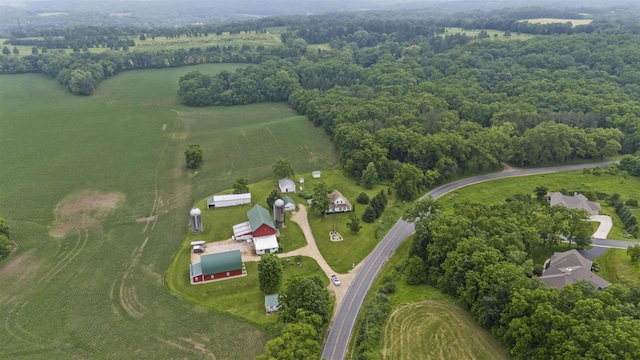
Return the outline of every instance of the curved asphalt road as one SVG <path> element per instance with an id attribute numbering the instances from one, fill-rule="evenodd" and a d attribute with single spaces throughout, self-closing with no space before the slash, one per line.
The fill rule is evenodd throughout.
<path id="1" fill-rule="evenodd" d="M 344 360 L 351 335 L 361 305 L 373 281 L 384 263 L 403 241 L 415 231 L 414 224 L 399 220 L 379 243 L 369 256 L 365 259 L 359 272 L 354 279 L 345 296 L 334 318 L 323 349 L 322 358 L 329 360 Z M 583 169 L 588 168 L 609 166 L 611 162 L 594 163 L 543 168 L 519 170 L 481 175 L 452 182 L 441 186 L 427 193 L 423 197 L 431 196 L 436 199 L 447 193 L 469 185 L 504 178 Z"/>

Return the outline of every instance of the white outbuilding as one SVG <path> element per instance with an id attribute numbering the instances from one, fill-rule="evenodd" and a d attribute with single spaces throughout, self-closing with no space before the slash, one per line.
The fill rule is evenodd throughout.
<path id="1" fill-rule="evenodd" d="M 278 181 L 278 183 L 281 193 L 295 192 L 296 190 L 296 185 L 294 181 L 292 179 L 288 178 L 283 178 Z"/>
<path id="2" fill-rule="evenodd" d="M 245 193 L 241 194 L 215 195 L 207 200 L 207 206 L 209 209 L 227 207 L 247 204 L 251 204 L 251 193 Z"/>
<path id="3" fill-rule="evenodd" d="M 255 247 L 256 254 L 260 255 L 270 253 L 277 253 L 279 248 L 279 247 L 276 235 L 266 235 L 268 236 L 254 237 L 253 240 Z"/>

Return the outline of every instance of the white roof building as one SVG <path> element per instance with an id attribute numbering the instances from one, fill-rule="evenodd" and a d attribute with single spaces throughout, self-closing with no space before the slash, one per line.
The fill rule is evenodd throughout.
<path id="1" fill-rule="evenodd" d="M 268 253 L 274 253 L 278 252 L 279 246 L 276 235 L 269 235 L 265 236 L 259 237 L 254 237 L 253 240 L 255 247 L 256 254 L 260 255 Z"/>
<path id="2" fill-rule="evenodd" d="M 278 181 L 278 183 L 281 193 L 295 192 L 296 190 L 296 185 L 294 181 L 292 179 L 288 178 L 283 178 Z"/>

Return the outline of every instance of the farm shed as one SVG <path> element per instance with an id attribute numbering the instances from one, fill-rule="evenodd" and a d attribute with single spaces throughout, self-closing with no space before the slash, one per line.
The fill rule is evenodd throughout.
<path id="1" fill-rule="evenodd" d="M 244 193 L 242 194 L 238 194 L 218 195 L 211 197 L 207 200 L 207 206 L 209 209 L 227 207 L 247 204 L 251 204 L 251 193 Z"/>
<path id="2" fill-rule="evenodd" d="M 352 206 L 350 203 L 338 190 L 335 190 L 327 196 L 331 199 L 331 203 L 330 208 L 325 212 L 329 213 L 346 212 L 352 211 Z"/>
<path id="3" fill-rule="evenodd" d="M 250 223 L 249 221 L 239 224 L 233 226 L 233 232 L 234 234 L 232 238 L 237 241 L 246 240 L 250 239 L 253 237 Z"/>
<path id="4" fill-rule="evenodd" d="M 296 190 L 296 185 L 292 179 L 288 178 L 283 178 L 278 181 L 278 185 L 280 189 L 281 193 L 295 192 Z"/>
<path id="5" fill-rule="evenodd" d="M 258 205 L 256 205 L 246 213 L 248 218 L 253 238 L 258 237 L 270 235 L 274 235 L 276 233 L 276 229 L 268 210 Z"/>
<path id="6" fill-rule="evenodd" d="M 284 201 L 284 210 L 287 211 L 294 211 L 296 208 L 296 204 L 294 200 L 288 196 L 284 196 L 282 200 Z"/>
<path id="7" fill-rule="evenodd" d="M 240 250 L 233 250 L 220 253 L 208 254 L 200 256 L 200 262 L 191 264 L 190 267 L 190 278 L 191 284 L 205 283 L 211 281 L 247 275 L 242 260 Z"/>
<path id="8" fill-rule="evenodd" d="M 256 254 L 259 255 L 271 253 L 277 253 L 279 248 L 279 244 L 275 235 L 269 235 L 265 236 L 259 237 L 254 237 L 253 240 L 255 247 Z"/>
<path id="9" fill-rule="evenodd" d="M 270 314 L 278 311 L 279 306 L 278 295 L 279 294 L 268 294 L 270 295 L 265 295 L 265 304 L 266 314 Z"/>
<path id="10" fill-rule="evenodd" d="M 316 179 L 321 177 L 321 171 L 313 171 L 312 174 L 312 178 Z"/>

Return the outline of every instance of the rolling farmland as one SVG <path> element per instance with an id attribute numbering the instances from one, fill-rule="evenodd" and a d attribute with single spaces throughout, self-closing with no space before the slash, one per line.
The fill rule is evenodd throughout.
<path id="1" fill-rule="evenodd" d="M 289 156 L 297 170 L 302 171 L 336 165 L 337 159 L 328 139 L 309 122 L 293 113 L 283 104 L 262 104 L 240 107 L 193 109 L 178 105 L 176 93 L 178 77 L 195 69 L 209 73 L 232 69 L 238 65 L 218 64 L 173 69 L 126 72 L 102 83 L 92 97 L 74 97 L 54 81 L 39 75 L 4 75 L 0 84 L 0 184 L 0 216 L 4 216 L 18 247 L 14 254 L 0 264 L 0 317 L 4 320 L 0 332 L 0 358 L 16 359 L 46 357 L 51 359 L 122 358 L 216 358 L 252 359 L 262 352 L 267 336 L 259 327 L 232 316 L 199 308 L 171 294 L 164 283 L 165 272 L 186 231 L 187 211 L 196 200 L 229 187 L 236 178 L 242 176 L 255 180 L 271 176 L 270 164 L 279 156 Z M 247 152 L 266 152 L 261 139 L 279 144 L 270 149 L 272 157 L 265 155 L 259 159 L 268 163 L 245 161 L 242 154 L 220 156 L 222 149 L 230 149 L 246 135 L 252 140 L 243 142 L 242 149 Z M 205 152 L 205 163 L 199 172 L 189 173 L 184 166 L 184 149 L 193 142 L 201 144 Z M 273 132 L 275 138 L 252 135 L 267 127 Z M 310 160 L 309 152 L 324 154 Z M 291 148 L 309 150 L 291 152 Z"/>

